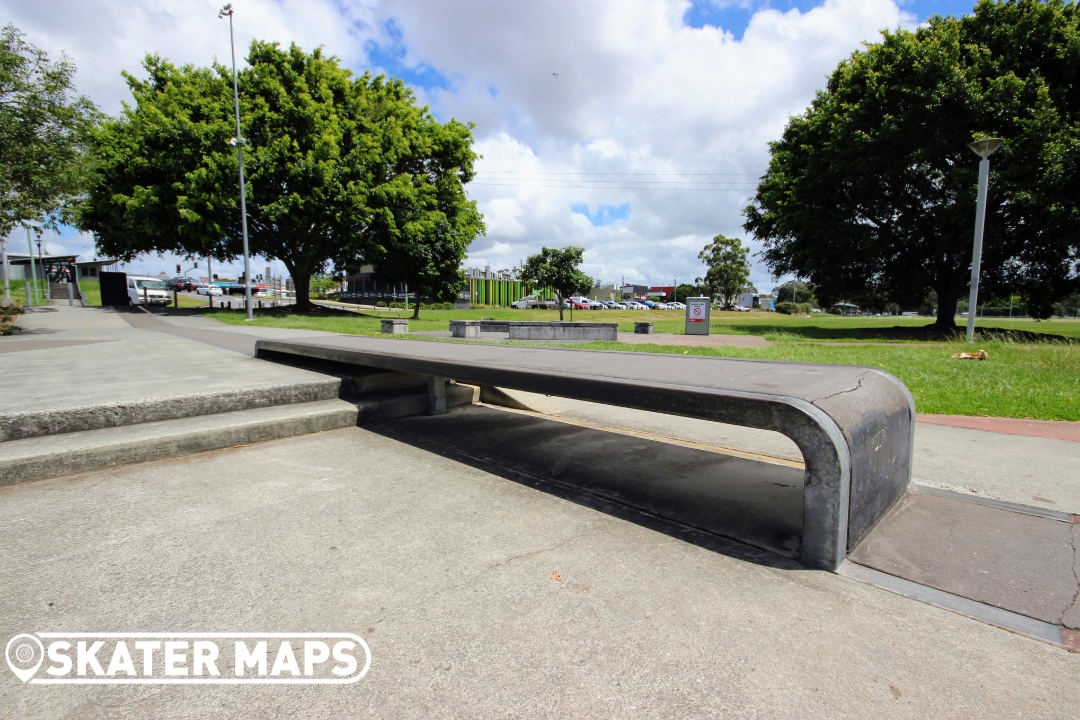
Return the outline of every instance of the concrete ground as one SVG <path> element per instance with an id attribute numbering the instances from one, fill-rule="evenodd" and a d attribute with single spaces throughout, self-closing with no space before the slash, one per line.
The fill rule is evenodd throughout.
<path id="1" fill-rule="evenodd" d="M 28 631 L 337 631 L 358 633 L 371 646 L 372 669 L 361 683 L 338 687 L 28 686 L 0 673 L 0 707 L 8 717 L 568 717 L 922 718 L 1077 717 L 1080 656 L 832 574 L 809 570 L 740 545 L 607 513 L 364 429 L 348 429 L 179 459 L 0 489 L 0 626 L 5 636 Z"/>
<path id="2" fill-rule="evenodd" d="M 140 320 L 147 315 L 136 308 L 125 314 L 106 309 L 58 306 L 25 314 L 18 323 L 25 331 L 0 339 L 0 395 L 3 413 L 58 410 L 71 407 L 144 400 L 154 397 L 179 396 L 223 390 L 234 391 L 324 378 L 314 373 L 258 361 L 235 352 L 161 332 L 148 332 L 132 325 L 126 318 Z"/>
<path id="3" fill-rule="evenodd" d="M 0 671 L 0 717 L 311 717 L 367 715 L 381 717 L 1076 717 L 1080 655 L 840 576 L 809 570 L 785 558 L 801 523 L 799 451 L 780 434 L 521 393 L 543 415 L 477 407 L 434 418 L 420 417 L 0 488 L 0 637 L 51 631 L 355 632 L 372 647 L 372 670 L 359 684 L 339 687 L 26 686 Z M 870 566 L 994 605 L 995 577 L 1011 592 L 1002 606 L 1076 627 L 1076 600 L 1063 611 L 1075 573 L 1076 524 L 1055 526 L 994 514 L 983 506 L 919 496 L 889 517 L 856 559 Z M 68 378 L 125 389 L 127 352 L 88 354 L 93 348 L 142 349 L 164 368 L 160 387 L 181 387 L 189 360 L 196 376 L 256 383 L 296 370 L 248 357 L 257 337 L 310 337 L 321 333 L 229 326 L 205 318 L 60 308 L 20 320 L 29 333 L 0 341 L 3 368 L 66 367 Z M 1048 509 L 1080 512 L 1077 442 L 919 424 L 916 436 L 916 482 Z M 0 372 L 0 399 L 16 398 L 26 385 L 6 379 Z M 740 538 L 765 552 L 703 530 Z M 1033 563 L 1023 549 L 1044 547 Z"/>

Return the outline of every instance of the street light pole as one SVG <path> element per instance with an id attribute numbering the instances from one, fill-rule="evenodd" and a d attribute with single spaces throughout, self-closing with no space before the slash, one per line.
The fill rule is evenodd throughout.
<path id="1" fill-rule="evenodd" d="M 5 304 L 10 305 L 11 303 L 9 281 L 9 270 L 6 243 L 6 238 L 0 237 L 0 261 L 2 261 L 2 267 L 4 284 Z"/>
<path id="2" fill-rule="evenodd" d="M 984 229 L 989 172 L 989 157 L 1001 144 L 1004 140 L 997 138 L 989 138 L 969 144 L 969 147 L 980 157 L 977 202 L 968 310 L 966 340 L 971 344 L 974 340 L 975 314 L 977 305 L 979 280 Z"/>
<path id="3" fill-rule="evenodd" d="M 224 6 L 219 13 L 219 19 L 227 16 L 229 20 L 233 76 L 236 136 L 232 143 L 236 146 L 238 157 L 243 249 L 244 263 L 245 302 L 247 310 L 247 318 L 250 322 L 253 318 L 253 306 L 251 294 L 250 260 L 246 208 L 246 201 L 242 147 L 246 142 L 241 135 L 240 110 L 238 95 L 238 86 L 235 56 L 235 44 L 233 28 L 233 9 L 231 3 Z"/>

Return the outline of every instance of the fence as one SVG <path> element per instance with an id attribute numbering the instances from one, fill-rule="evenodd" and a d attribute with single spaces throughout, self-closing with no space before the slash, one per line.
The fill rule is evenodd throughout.
<path id="1" fill-rule="evenodd" d="M 508 307 L 514 302 L 534 292 L 531 284 L 522 281 L 500 280 L 491 280 L 476 278 L 468 278 L 466 290 L 471 307 L 485 306 L 500 307 Z M 554 299 L 554 294 L 549 291 L 540 295 L 545 299 Z"/>

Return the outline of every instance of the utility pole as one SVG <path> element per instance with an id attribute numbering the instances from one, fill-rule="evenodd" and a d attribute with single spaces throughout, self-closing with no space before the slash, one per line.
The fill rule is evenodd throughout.
<path id="1" fill-rule="evenodd" d="M 967 342 L 972 343 L 974 338 L 975 314 L 977 310 L 978 289 L 986 209 L 989 171 L 989 156 L 1003 143 L 1001 138 L 989 138 L 972 143 L 968 146 L 981 158 L 979 166 L 978 189 L 974 237 L 966 337 Z"/>
<path id="2" fill-rule="evenodd" d="M 236 146 L 239 166 L 239 176 L 244 267 L 245 302 L 248 321 L 253 320 L 253 308 L 251 295 L 250 272 L 250 262 L 246 207 L 246 202 L 242 148 L 246 142 L 241 135 L 240 109 L 238 95 L 238 86 L 235 56 L 235 44 L 233 28 L 233 9 L 231 3 L 224 6 L 219 13 L 219 19 L 227 16 L 229 20 L 233 75 L 236 137 L 230 142 Z"/>
<path id="3" fill-rule="evenodd" d="M 0 261 L 2 261 L 2 267 L 4 284 L 5 304 L 10 305 L 11 303 L 9 281 L 9 270 L 6 243 L 6 238 L 0 237 Z"/>
<path id="4" fill-rule="evenodd" d="M 38 296 L 37 273 L 35 266 L 33 251 L 33 243 L 31 239 L 30 227 L 25 225 L 28 244 L 28 251 L 30 256 L 31 278 L 34 289 L 34 304 L 40 304 Z"/>

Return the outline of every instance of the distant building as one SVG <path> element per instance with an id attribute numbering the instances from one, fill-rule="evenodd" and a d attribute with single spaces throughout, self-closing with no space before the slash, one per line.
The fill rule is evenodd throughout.
<path id="1" fill-rule="evenodd" d="M 655 300 L 666 300 L 664 301 L 674 300 L 675 286 L 650 286 L 648 293 L 648 298 Z"/>
<path id="2" fill-rule="evenodd" d="M 643 300 L 648 298 L 649 286 L 640 285 L 626 284 L 621 288 L 622 300 Z"/>
<path id="3" fill-rule="evenodd" d="M 514 270 L 506 268 L 492 271 L 488 265 L 483 269 L 476 267 L 466 268 L 466 277 L 471 280 L 476 279 L 493 280 L 518 281 L 517 273 Z"/>
<path id="4" fill-rule="evenodd" d="M 622 290 L 613 284 L 608 285 L 598 285 L 593 288 L 588 295 L 590 299 L 602 301 L 620 301 L 622 298 Z"/>

